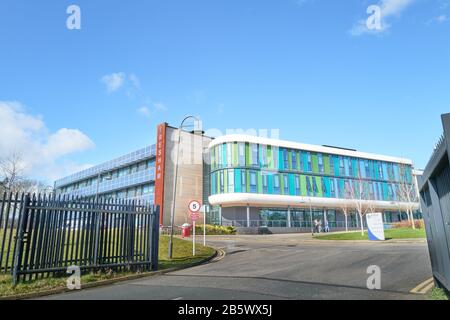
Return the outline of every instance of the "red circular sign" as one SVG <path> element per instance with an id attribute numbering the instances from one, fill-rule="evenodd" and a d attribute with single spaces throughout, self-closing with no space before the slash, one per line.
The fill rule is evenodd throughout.
<path id="1" fill-rule="evenodd" d="M 200 211 L 201 209 L 201 203 L 198 201 L 194 200 L 189 203 L 189 211 L 192 213 L 196 213 Z"/>

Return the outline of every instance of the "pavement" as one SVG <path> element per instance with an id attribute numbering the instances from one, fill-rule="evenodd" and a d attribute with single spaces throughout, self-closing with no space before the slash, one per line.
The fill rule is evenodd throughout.
<path id="1" fill-rule="evenodd" d="M 226 251 L 226 255 L 207 264 L 158 276 L 119 283 L 113 285 L 61 294 L 42 298 L 56 300 L 230 300 L 333 300 L 337 299 L 352 300 L 423 300 L 425 295 L 409 293 L 417 286 L 432 277 L 427 244 L 421 240 L 395 241 L 379 243 L 313 240 L 311 235 L 287 235 L 241 236 L 207 236 L 207 245 Z M 381 271 L 381 290 L 367 290 L 367 268 L 373 265 L 379 266 Z"/>

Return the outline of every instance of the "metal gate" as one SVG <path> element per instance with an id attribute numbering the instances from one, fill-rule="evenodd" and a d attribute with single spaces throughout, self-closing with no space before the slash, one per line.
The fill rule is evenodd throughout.
<path id="1" fill-rule="evenodd" d="M 14 284 L 20 280 L 27 280 L 63 274 L 72 266 L 77 266 L 82 271 L 106 269 L 117 270 L 158 270 L 159 222 L 159 208 L 140 201 L 112 200 L 103 200 L 99 201 L 68 198 L 59 198 L 37 195 L 23 195 L 14 197 L 5 195 L 2 200 L 3 230 L 3 238 L 10 242 L 3 241 L 1 245 L 9 248 L 8 252 L 0 251 L 0 272 L 2 263 L 6 266 L 3 270 L 12 272 Z M 14 208 L 12 212 L 3 210 L 3 208 L 11 208 L 11 202 Z"/>
<path id="2" fill-rule="evenodd" d="M 427 238 L 433 272 L 437 285 L 442 286 L 450 291 L 450 163 L 449 158 L 450 152 L 450 114 L 442 115 L 442 120 L 444 128 L 444 134 L 436 146 L 431 158 L 420 180 L 420 192 L 422 208 L 427 234 Z"/>

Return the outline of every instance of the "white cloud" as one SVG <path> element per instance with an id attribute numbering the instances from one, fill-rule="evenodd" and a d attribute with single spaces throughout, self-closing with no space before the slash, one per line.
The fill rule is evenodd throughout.
<path id="1" fill-rule="evenodd" d="M 166 105 L 160 102 L 157 102 L 153 104 L 154 107 L 156 111 L 167 111 L 167 109 Z"/>
<path id="2" fill-rule="evenodd" d="M 114 92 L 118 90 L 124 85 L 126 77 L 126 74 L 122 72 L 117 72 L 119 73 L 114 73 L 102 76 L 102 82 L 106 85 L 108 93 L 109 92 Z"/>
<path id="3" fill-rule="evenodd" d="M 62 128 L 53 133 L 49 132 L 44 122 L 40 117 L 28 114 L 23 106 L 17 102 L 12 102 L 0 101 L 0 157 L 4 157 L 14 152 L 19 153 L 22 157 L 24 162 L 26 174 L 38 179 L 45 179 L 49 182 L 64 175 L 72 173 L 74 169 L 83 168 L 89 166 L 85 164 L 80 165 L 68 161 L 65 157 L 74 153 L 84 151 L 92 148 L 95 146 L 91 139 L 82 132 L 76 129 L 72 129 Z"/>
<path id="4" fill-rule="evenodd" d="M 167 111 L 168 108 L 167 107 L 164 103 L 160 102 L 154 102 L 156 103 L 151 103 L 151 107 L 150 107 L 146 105 L 141 107 L 137 109 L 137 111 L 139 114 L 148 118 L 150 118 L 155 114 L 159 112 L 163 112 Z"/>
<path id="5" fill-rule="evenodd" d="M 149 108 L 147 106 L 143 106 L 141 107 L 137 110 L 139 114 L 140 114 L 146 117 L 150 117 L 151 116 L 151 112 Z"/>
<path id="6" fill-rule="evenodd" d="M 129 78 L 132 84 L 135 88 L 140 88 L 140 80 L 135 74 L 131 74 L 130 73 Z"/>
<path id="7" fill-rule="evenodd" d="M 392 17 L 402 15 L 400 14 L 416 0 L 382 0 L 378 4 L 381 10 L 381 29 L 377 29 L 371 30 L 366 27 L 367 19 L 369 15 L 364 19 L 359 20 L 353 27 L 349 32 L 352 36 L 357 36 L 365 34 L 380 34 L 385 32 L 391 27 L 388 21 Z"/>
<path id="8" fill-rule="evenodd" d="M 442 23 L 447 21 L 450 19 L 444 14 L 442 15 L 441 15 L 435 18 L 435 19 L 438 23 Z"/>

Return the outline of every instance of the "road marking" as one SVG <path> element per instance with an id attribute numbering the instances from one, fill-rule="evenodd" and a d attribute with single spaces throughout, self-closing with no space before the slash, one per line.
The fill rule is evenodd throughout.
<path id="1" fill-rule="evenodd" d="M 182 297 L 179 297 L 171 300 L 175 301 L 184 300 L 184 298 Z"/>
<path id="2" fill-rule="evenodd" d="M 434 278 L 430 278 L 416 286 L 415 288 L 410 291 L 410 293 L 419 294 L 426 294 L 429 290 L 433 288 L 434 284 Z"/>
<path id="3" fill-rule="evenodd" d="M 223 249 L 217 249 L 217 256 L 210 261 L 211 262 L 217 262 L 221 260 L 225 257 L 226 253 Z"/>

